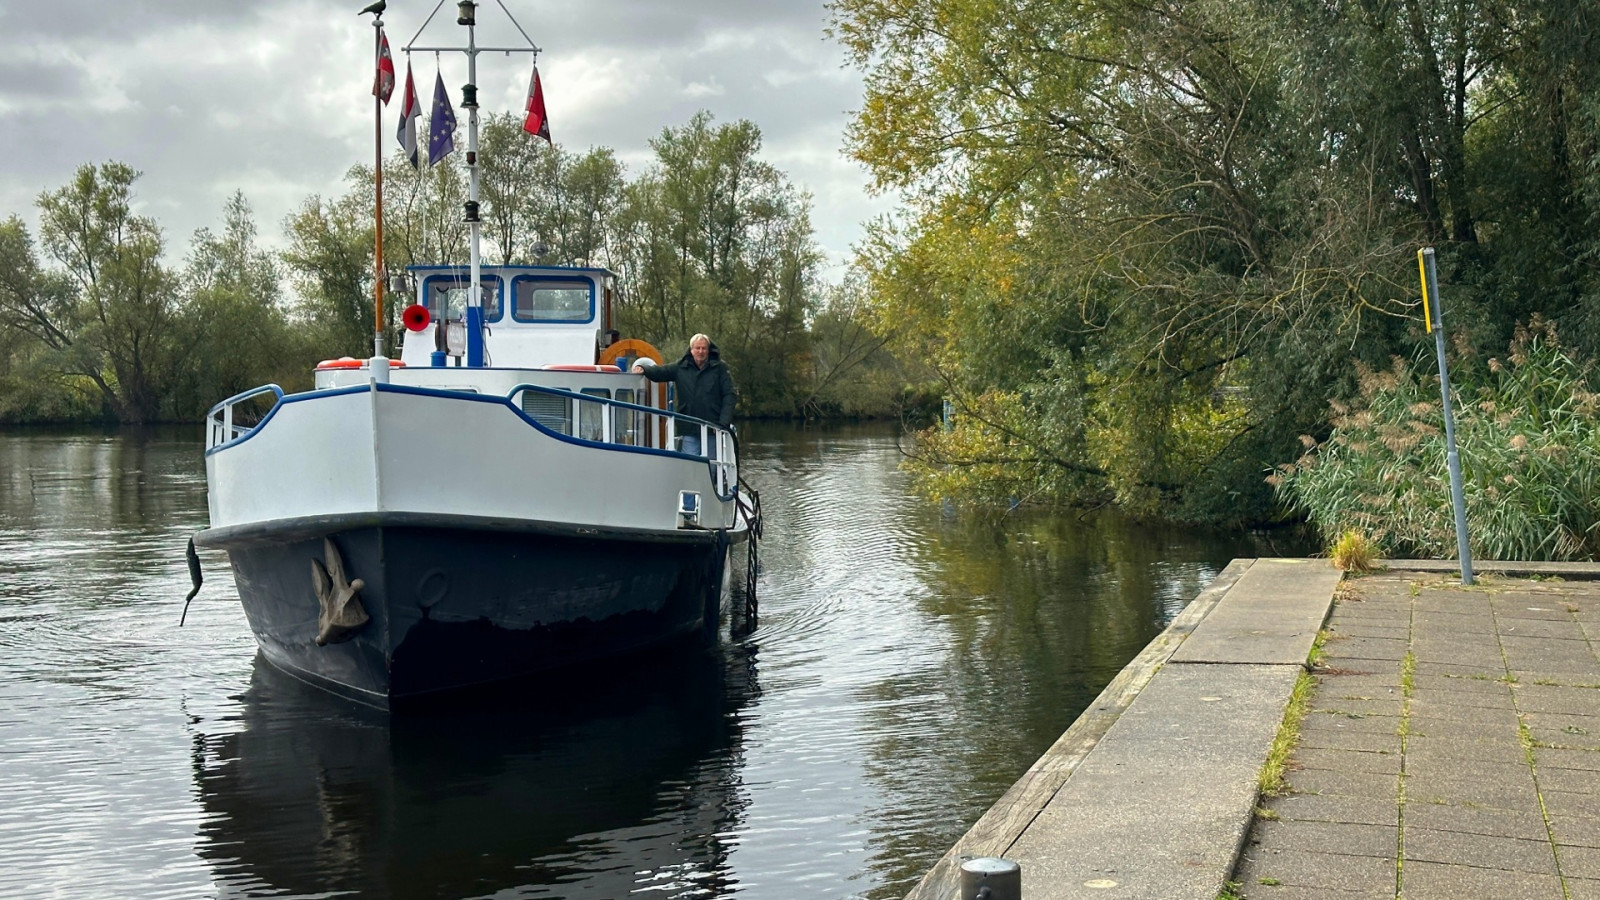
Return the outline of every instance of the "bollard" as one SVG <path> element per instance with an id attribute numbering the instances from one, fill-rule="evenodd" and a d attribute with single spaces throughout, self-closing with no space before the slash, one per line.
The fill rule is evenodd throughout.
<path id="1" fill-rule="evenodd" d="M 1021 900 L 1021 884 L 1020 867 L 1016 862 L 998 857 L 980 857 L 961 863 L 960 900 Z"/>

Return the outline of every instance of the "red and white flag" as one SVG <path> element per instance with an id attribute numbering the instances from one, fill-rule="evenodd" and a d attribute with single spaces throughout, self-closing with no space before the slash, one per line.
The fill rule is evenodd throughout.
<path id="1" fill-rule="evenodd" d="M 420 113 L 420 103 L 414 85 L 411 67 L 408 60 L 407 77 L 404 89 L 400 121 L 396 137 L 414 168 L 420 168 L 416 126 Z"/>
<path id="2" fill-rule="evenodd" d="M 378 30 L 379 36 L 379 45 L 376 75 L 372 93 L 387 105 L 395 86 L 396 74 L 386 35 L 381 25 Z"/>
<path id="3" fill-rule="evenodd" d="M 552 144 L 539 73 L 536 64 L 532 74 L 528 96 L 525 107 L 527 113 L 523 127 L 526 132 L 541 138 Z"/>

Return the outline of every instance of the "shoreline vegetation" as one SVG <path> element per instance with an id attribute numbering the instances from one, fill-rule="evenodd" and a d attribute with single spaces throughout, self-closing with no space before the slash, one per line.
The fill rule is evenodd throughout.
<path id="1" fill-rule="evenodd" d="M 1600 330 L 1600 25 L 1579 3 L 1329 5 L 1302 0 L 1153 6 L 1121 0 L 1059 6 L 965 0 L 833 0 L 829 30 L 864 76 L 864 94 L 845 148 L 901 206 L 872 224 L 838 283 L 825 283 L 810 223 L 811 195 L 762 158 L 759 127 L 699 114 L 653 140 L 654 160 L 632 173 L 605 147 L 581 154 L 524 140 L 514 117 L 491 117 L 483 136 L 486 259 L 604 265 L 619 273 L 618 328 L 675 355 L 694 331 L 711 334 L 737 377 L 741 417 L 896 417 L 923 427 L 904 442 L 912 487 L 928 497 L 981 508 L 1111 506 L 1135 517 L 1231 528 L 1309 519 L 1328 541 L 1356 530 L 1382 554 L 1447 552 L 1435 539 L 1450 524 L 1437 444 L 1438 384 L 1421 312 L 1416 252 L 1435 247 L 1472 530 L 1487 550 L 1555 559 L 1593 558 L 1600 519 L 1585 499 L 1600 480 L 1600 437 L 1589 427 Z M 160 225 L 134 213 L 131 168 L 86 164 L 69 185 L 40 194 L 37 241 L 14 215 L 0 229 L 0 421 L 196 419 L 217 399 L 266 381 L 302 387 L 316 359 L 360 352 L 371 343 L 371 172 L 355 167 L 342 197 L 309 197 L 286 222 L 283 253 L 263 251 L 242 193 L 222 210 L 222 228 L 197 232 L 181 267 L 164 267 Z M 394 265 L 465 258 L 464 175 L 455 159 L 417 174 L 397 157 L 387 167 L 385 245 Z"/>

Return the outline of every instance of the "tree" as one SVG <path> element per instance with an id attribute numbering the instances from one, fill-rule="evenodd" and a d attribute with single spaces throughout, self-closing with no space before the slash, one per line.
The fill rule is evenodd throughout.
<path id="1" fill-rule="evenodd" d="M 48 252 L 61 265 L 77 292 L 75 328 L 63 359 L 64 369 L 87 377 L 98 388 L 111 415 L 122 423 L 156 422 L 163 396 L 173 377 L 174 345 L 170 329 L 175 302 L 175 278 L 161 265 L 162 241 L 159 226 L 152 220 L 132 213 L 132 185 L 139 173 L 119 162 L 81 166 L 68 186 L 39 195 L 42 239 Z"/>
<path id="2" fill-rule="evenodd" d="M 183 338 L 185 364 L 173 394 L 173 412 L 181 418 L 197 418 L 215 402 L 268 381 L 295 387 L 309 387 L 307 373 L 315 359 L 312 349 L 299 344 L 288 320 L 288 309 L 280 299 L 283 278 L 276 255 L 257 246 L 257 228 L 243 193 L 236 191 L 224 207 L 224 223 L 221 235 L 203 227 L 194 234 L 183 278 L 184 294 L 176 325 Z"/>
<path id="3" fill-rule="evenodd" d="M 821 257 L 813 241 L 808 197 L 796 191 L 778 169 L 759 159 L 760 130 L 748 120 L 715 127 L 709 114 L 702 111 L 681 128 L 664 130 L 652 143 L 657 163 L 623 190 L 616 251 L 623 270 L 623 330 L 645 335 L 666 347 L 686 346 L 688 337 L 697 331 L 711 335 L 739 375 L 745 411 L 795 412 L 807 394 L 793 373 L 803 366 L 807 351 L 806 325 L 818 299 L 817 270 Z"/>
<path id="4" fill-rule="evenodd" d="M 929 470 L 1035 465 L 1030 495 L 1090 503 L 1107 494 L 1137 511 L 1217 519 L 1270 517 L 1275 502 L 1257 474 L 1295 452 L 1294 435 L 1323 430 L 1327 399 L 1355 391 L 1355 364 L 1377 365 L 1416 338 L 1414 249 L 1424 241 L 1442 242 L 1448 286 L 1487 346 L 1506 336 L 1516 318 L 1557 301 L 1534 297 L 1529 272 L 1581 274 L 1575 212 L 1558 208 L 1578 191 L 1555 171 L 1594 144 L 1567 143 L 1554 169 L 1551 153 L 1532 152 L 1520 122 L 1533 111 L 1572 110 L 1560 98 L 1568 88 L 1594 84 L 1570 46 L 1593 47 L 1594 22 L 1567 5 L 1583 41 L 1566 39 L 1561 65 L 1552 51 L 1556 9 L 1542 3 L 1403 0 L 1399 4 L 1237 3 L 1219 0 L 1149 6 L 1132 0 L 1037 4 L 1014 0 L 840 0 L 833 4 L 834 31 L 867 70 L 867 95 L 851 133 L 852 151 L 872 169 L 879 187 L 904 192 L 910 209 L 895 229 L 879 228 L 864 257 L 881 318 L 907 328 L 907 338 L 939 366 L 951 398 L 965 411 L 953 439 L 928 434 Z M 1517 157 L 1522 172 L 1512 181 L 1497 170 L 1496 156 Z M 1508 203 L 1485 203 L 1481 185 L 1501 184 Z M 1540 242 L 1504 235 L 1532 223 Z"/>

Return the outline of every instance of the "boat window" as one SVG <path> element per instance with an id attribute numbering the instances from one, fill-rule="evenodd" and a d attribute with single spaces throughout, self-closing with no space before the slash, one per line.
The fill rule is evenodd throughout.
<path id="1" fill-rule="evenodd" d="M 585 322 L 593 318 L 592 285 L 585 279 L 553 280 L 519 279 L 514 281 L 513 292 L 515 298 L 513 308 L 514 317 L 520 321 L 552 321 Z"/>
<path id="2" fill-rule="evenodd" d="M 604 415 L 609 404 L 591 401 L 579 402 L 579 437 L 588 440 L 598 442 L 604 441 Z M 583 388 L 581 392 L 586 395 L 609 399 L 610 395 L 609 390 L 598 388 Z"/>
<path id="3" fill-rule="evenodd" d="M 636 410 L 613 406 L 613 442 L 637 446 L 642 444 L 642 413 Z M 629 387 L 615 390 L 615 400 L 625 403 L 638 403 L 637 392 Z"/>
<path id="4" fill-rule="evenodd" d="M 561 434 L 571 435 L 571 418 L 568 398 L 531 390 L 523 390 L 521 396 L 521 404 L 524 413 L 546 428 Z"/>
<path id="5" fill-rule="evenodd" d="M 464 320 L 468 299 L 469 279 L 464 277 L 444 276 L 433 276 L 426 279 L 429 311 L 434 318 Z M 486 276 L 481 279 L 483 308 L 485 321 L 499 321 L 501 314 L 501 279 L 496 276 Z"/>

